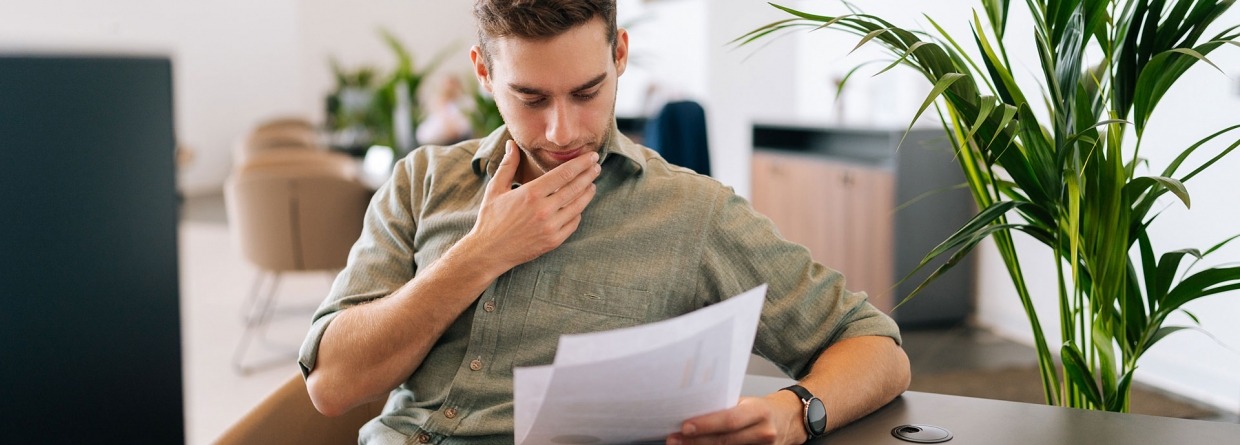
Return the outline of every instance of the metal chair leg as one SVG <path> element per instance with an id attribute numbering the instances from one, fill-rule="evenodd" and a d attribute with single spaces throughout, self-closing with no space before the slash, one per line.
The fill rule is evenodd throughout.
<path id="1" fill-rule="evenodd" d="M 251 287 L 251 290 L 246 300 L 242 305 L 240 315 L 243 322 L 248 323 L 254 318 L 254 311 L 259 300 L 265 278 L 269 274 L 265 271 L 260 270 L 256 275 Z"/>
<path id="2" fill-rule="evenodd" d="M 296 353 L 284 354 L 261 361 L 252 363 L 245 362 L 247 352 L 257 336 L 261 344 L 265 338 L 265 332 L 274 312 L 281 275 L 273 272 L 270 286 L 267 292 L 254 294 L 253 301 L 249 304 L 250 310 L 243 320 L 245 327 L 240 341 L 234 352 L 233 360 L 233 366 L 238 373 L 245 375 L 259 369 L 285 364 L 296 357 Z M 259 290 L 259 278 L 256 280 L 255 291 Z"/>
<path id="3" fill-rule="evenodd" d="M 294 347 L 291 353 L 279 353 L 275 356 L 258 362 L 250 363 L 245 362 L 247 353 L 253 343 L 268 346 L 272 349 L 288 349 L 281 345 L 272 345 L 266 337 L 269 324 L 276 315 L 304 315 L 299 311 L 287 309 L 283 311 L 277 306 L 278 290 L 282 276 L 280 273 L 260 271 L 253 284 L 250 296 L 244 304 L 242 318 L 245 327 L 240 341 L 234 352 L 233 365 L 238 373 L 244 375 L 260 369 L 286 364 L 297 358 L 297 351 Z M 337 273 L 329 273 L 329 289 Z M 271 276 L 270 280 L 265 279 L 267 275 Z M 304 311 L 305 307 L 297 308 Z"/>

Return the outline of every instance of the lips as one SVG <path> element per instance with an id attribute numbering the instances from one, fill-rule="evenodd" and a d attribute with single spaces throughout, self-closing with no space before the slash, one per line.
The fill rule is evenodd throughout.
<path id="1" fill-rule="evenodd" d="M 579 147 L 579 148 L 567 151 L 558 152 L 548 151 L 544 152 L 553 159 L 561 163 L 566 162 L 575 158 L 580 155 L 583 151 L 583 147 Z"/>

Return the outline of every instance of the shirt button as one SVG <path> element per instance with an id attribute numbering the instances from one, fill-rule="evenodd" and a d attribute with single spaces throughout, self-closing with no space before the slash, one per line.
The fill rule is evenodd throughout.
<path id="1" fill-rule="evenodd" d="M 417 435 L 416 439 L 418 443 L 429 443 L 431 439 L 430 435 L 426 433 L 421 433 Z"/>
<path id="2" fill-rule="evenodd" d="M 453 419 L 457 416 L 458 412 L 456 408 L 448 408 L 444 413 L 445 417 L 449 419 Z"/>
<path id="3" fill-rule="evenodd" d="M 479 371 L 482 367 L 482 361 L 477 359 L 475 359 L 471 361 L 469 366 L 471 370 L 475 371 Z"/>
<path id="4" fill-rule="evenodd" d="M 495 310 L 496 306 L 494 302 L 492 301 L 488 301 L 484 303 L 484 310 L 487 312 L 492 312 Z"/>

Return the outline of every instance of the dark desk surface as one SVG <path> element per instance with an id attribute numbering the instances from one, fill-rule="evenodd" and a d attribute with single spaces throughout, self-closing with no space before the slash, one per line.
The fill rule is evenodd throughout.
<path id="1" fill-rule="evenodd" d="M 948 429 L 954 437 L 945 444 L 954 445 L 977 444 L 1194 444 L 1208 445 L 1240 443 L 1240 424 L 1072 409 L 1050 406 L 909 391 L 879 410 L 864 418 L 811 443 L 824 445 L 873 444 L 907 445 L 911 443 L 895 438 L 890 432 L 899 425 L 926 424 Z M 744 394 L 763 394 L 786 386 L 788 379 L 747 375 Z"/>

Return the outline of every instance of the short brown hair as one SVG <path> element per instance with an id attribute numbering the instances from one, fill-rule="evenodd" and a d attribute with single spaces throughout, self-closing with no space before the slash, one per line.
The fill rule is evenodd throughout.
<path id="1" fill-rule="evenodd" d="M 476 0 L 474 8 L 474 13 L 478 26 L 479 44 L 487 66 L 491 65 L 491 60 L 487 45 L 488 41 L 495 38 L 514 37 L 537 40 L 553 38 L 574 27 L 588 22 L 596 17 L 602 18 L 607 26 L 607 38 L 615 58 L 617 25 L 616 20 L 616 0 Z"/>

